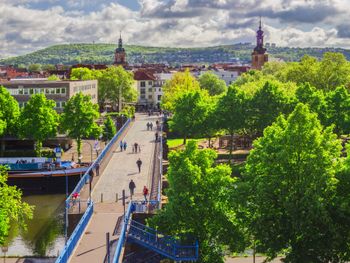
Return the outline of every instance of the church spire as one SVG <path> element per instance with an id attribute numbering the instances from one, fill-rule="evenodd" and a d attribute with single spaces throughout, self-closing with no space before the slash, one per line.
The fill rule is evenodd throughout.
<path id="1" fill-rule="evenodd" d="M 261 54 L 263 54 L 267 51 L 266 50 L 264 47 L 264 31 L 262 29 L 262 20 L 260 15 L 259 24 L 259 28 L 257 32 L 256 39 L 257 39 L 256 42 L 257 42 L 256 46 L 254 50 L 255 51 Z"/>
<path id="2" fill-rule="evenodd" d="M 120 36 L 118 44 L 118 47 L 120 50 L 124 47 L 121 46 L 123 46 L 121 32 L 120 30 Z"/>

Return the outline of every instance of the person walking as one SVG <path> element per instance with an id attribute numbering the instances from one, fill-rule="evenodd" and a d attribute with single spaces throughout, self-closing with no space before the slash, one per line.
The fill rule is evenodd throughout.
<path id="1" fill-rule="evenodd" d="M 126 151 L 127 147 L 127 143 L 128 142 L 124 141 L 123 146 L 124 151 Z"/>
<path id="2" fill-rule="evenodd" d="M 123 141 L 121 139 L 120 144 L 120 149 L 122 153 L 123 150 Z"/>
<path id="3" fill-rule="evenodd" d="M 134 194 L 134 190 L 136 187 L 136 186 L 133 180 L 131 178 L 131 181 L 129 183 L 130 197 L 131 200 L 132 198 L 132 197 Z"/>
<path id="4" fill-rule="evenodd" d="M 155 142 L 158 142 L 158 138 L 159 136 L 157 131 L 155 134 Z"/>
<path id="5" fill-rule="evenodd" d="M 138 143 L 136 142 L 135 141 L 134 146 L 135 153 L 137 153 L 138 147 Z"/>
<path id="6" fill-rule="evenodd" d="M 147 130 L 151 129 L 150 128 L 150 124 L 151 123 L 147 122 Z"/>
<path id="7" fill-rule="evenodd" d="M 149 191 L 147 187 L 145 186 L 144 185 L 143 192 L 144 198 L 147 203 L 147 200 L 148 202 L 147 197 Z"/>
<path id="8" fill-rule="evenodd" d="M 142 162 L 140 158 L 139 158 L 136 163 L 138 167 L 139 173 L 141 173 L 141 168 Z"/>
<path id="9" fill-rule="evenodd" d="M 151 121 L 150 126 L 151 131 L 153 128 L 153 123 Z"/>

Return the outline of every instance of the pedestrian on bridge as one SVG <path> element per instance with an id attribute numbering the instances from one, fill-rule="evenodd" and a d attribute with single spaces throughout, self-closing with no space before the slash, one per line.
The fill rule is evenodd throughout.
<path id="1" fill-rule="evenodd" d="M 123 151 L 123 147 L 124 145 L 122 139 L 120 142 L 120 147 L 121 153 Z"/>
<path id="2" fill-rule="evenodd" d="M 136 163 L 138 167 L 139 171 L 140 174 L 141 172 L 141 168 L 142 162 L 140 158 L 139 158 Z"/>
<path id="3" fill-rule="evenodd" d="M 150 124 L 151 123 L 147 122 L 147 130 L 151 129 L 150 128 Z"/>
<path id="4" fill-rule="evenodd" d="M 134 152 L 137 153 L 138 149 L 138 144 L 136 141 L 134 144 Z"/>
<path id="5" fill-rule="evenodd" d="M 123 146 L 124 151 L 126 151 L 127 147 L 127 143 L 128 142 L 124 141 Z"/>
<path id="6" fill-rule="evenodd" d="M 151 121 L 150 126 L 151 131 L 153 128 L 153 123 Z"/>
<path id="7" fill-rule="evenodd" d="M 158 142 L 158 139 L 159 135 L 157 131 L 155 134 L 155 142 Z"/>
<path id="8" fill-rule="evenodd" d="M 146 203 L 148 201 L 147 198 L 148 193 L 149 191 L 147 187 L 145 185 L 143 189 L 143 193 Z"/>
<path id="9" fill-rule="evenodd" d="M 134 190 L 136 187 L 136 186 L 133 180 L 131 179 L 130 183 L 129 184 L 130 195 L 130 199 L 132 199 L 132 197 L 134 194 Z"/>

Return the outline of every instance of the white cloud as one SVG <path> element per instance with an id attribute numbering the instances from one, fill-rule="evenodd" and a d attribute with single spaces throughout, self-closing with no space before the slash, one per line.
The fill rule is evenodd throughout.
<path id="1" fill-rule="evenodd" d="M 141 10 L 134 11 L 119 4 L 115 1 L 105 0 L 98 1 L 103 7 L 92 10 L 83 8 L 93 4 L 93 0 L 69 0 L 63 1 L 51 0 L 50 8 L 41 10 L 26 5 L 34 3 L 49 2 L 42 0 L 0 0 L 0 43 L 1 57 L 25 53 L 54 44 L 77 42 L 99 42 L 116 43 L 119 36 L 119 30 L 123 31 L 124 42 L 128 44 L 138 44 L 148 46 L 181 46 L 190 47 L 229 44 L 244 41 L 254 41 L 257 24 L 257 18 L 259 11 L 270 18 L 264 18 L 264 28 L 266 32 L 266 41 L 276 43 L 281 46 L 331 46 L 350 47 L 345 40 L 338 37 L 337 28 L 343 29 L 342 38 L 347 36 L 346 26 L 342 23 L 350 14 L 345 8 L 348 0 L 222 0 L 215 1 L 209 0 L 139 0 Z M 307 19 L 303 17 L 309 13 L 313 16 Z M 328 6 L 333 7 L 326 12 Z"/>

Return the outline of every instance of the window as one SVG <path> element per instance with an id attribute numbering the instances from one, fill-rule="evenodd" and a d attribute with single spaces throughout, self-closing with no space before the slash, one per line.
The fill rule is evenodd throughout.
<path id="1" fill-rule="evenodd" d="M 56 102 L 56 108 L 60 108 L 60 102 Z"/>
<path id="2" fill-rule="evenodd" d="M 49 94 L 50 93 L 50 89 L 48 88 L 45 89 L 45 94 Z"/>
<path id="3" fill-rule="evenodd" d="M 163 91 L 161 90 L 163 89 L 159 88 L 159 92 Z"/>
<path id="4" fill-rule="evenodd" d="M 152 99 L 152 95 L 150 95 L 149 94 L 148 99 Z"/>
<path id="5" fill-rule="evenodd" d="M 27 89 L 23 89 L 23 93 L 24 95 L 28 95 L 29 94 L 29 90 Z"/>
<path id="6" fill-rule="evenodd" d="M 50 94 L 55 94 L 55 89 L 54 88 L 50 88 Z"/>
<path id="7" fill-rule="evenodd" d="M 24 93 L 23 88 L 19 88 L 21 89 L 18 89 L 18 93 L 19 95 L 23 95 Z"/>
<path id="8" fill-rule="evenodd" d="M 56 94 L 60 94 L 60 88 L 56 88 Z"/>
<path id="9" fill-rule="evenodd" d="M 66 102 L 64 101 L 61 102 L 61 107 L 64 108 L 66 104 Z"/>
<path id="10" fill-rule="evenodd" d="M 152 92 L 152 88 L 150 88 L 149 87 L 148 92 Z"/>
<path id="11" fill-rule="evenodd" d="M 140 98 L 143 99 L 147 98 L 146 97 L 145 94 L 141 94 Z"/>
<path id="12" fill-rule="evenodd" d="M 148 81 L 148 85 L 152 85 L 152 81 Z"/>
<path id="13" fill-rule="evenodd" d="M 29 94 L 32 94 L 30 95 L 34 94 L 34 89 L 32 88 L 29 89 Z"/>
<path id="14" fill-rule="evenodd" d="M 140 89 L 140 94 L 145 94 L 145 89 Z"/>
<path id="15" fill-rule="evenodd" d="M 61 94 L 66 94 L 66 88 L 61 88 Z"/>
<path id="16" fill-rule="evenodd" d="M 141 81 L 140 83 L 140 87 L 145 87 L 146 85 L 145 86 L 145 81 Z"/>
<path id="17" fill-rule="evenodd" d="M 158 101 L 160 101 L 162 96 L 163 95 L 158 95 Z"/>

